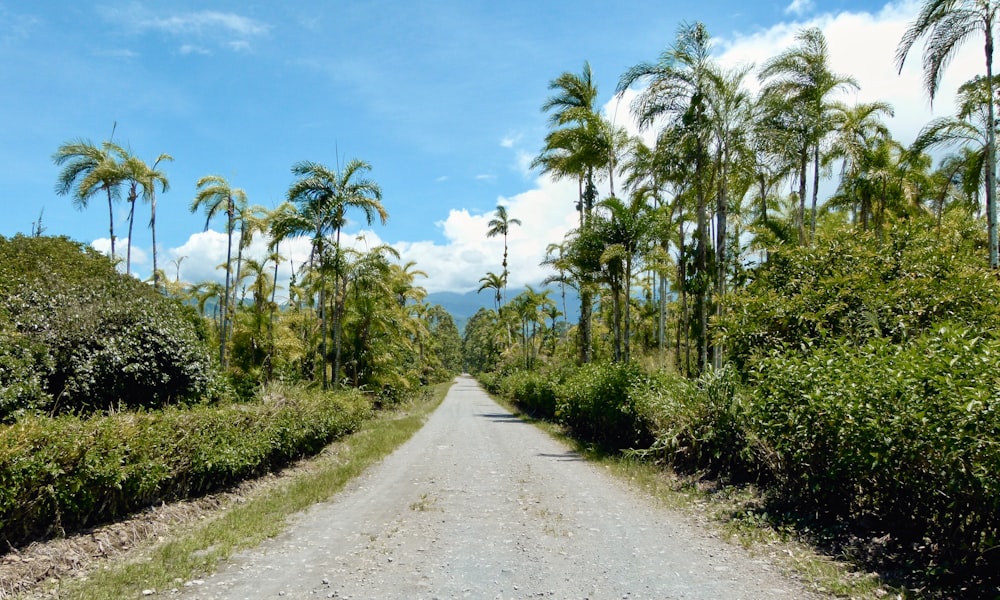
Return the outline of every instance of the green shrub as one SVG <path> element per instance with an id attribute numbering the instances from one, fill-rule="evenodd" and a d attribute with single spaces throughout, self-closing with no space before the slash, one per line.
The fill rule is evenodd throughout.
<path id="1" fill-rule="evenodd" d="M 500 393 L 507 397 L 511 398 L 526 412 L 535 417 L 546 419 L 551 419 L 555 418 L 556 403 L 556 388 L 558 381 L 552 373 L 533 371 L 517 371 L 502 379 Z"/>
<path id="2" fill-rule="evenodd" d="M 641 370 L 635 363 L 586 364 L 557 388 L 556 417 L 581 438 L 612 449 L 637 448 L 647 448 L 653 439 L 638 408 L 630 394 L 633 384 L 643 377 Z"/>
<path id="3" fill-rule="evenodd" d="M 333 440 L 353 430 L 372 414 L 371 400 L 356 390 L 331 395 L 298 391 L 295 398 L 280 395 L 261 402 L 121 414 L 83 418 L 64 416 L 53 419 L 28 416 L 0 430 L 0 539 L 14 545 L 100 523 L 160 501 L 182 498 L 215 490 L 284 465 L 297 458 L 316 453 Z"/>
<path id="4" fill-rule="evenodd" d="M 747 421 L 747 399 L 733 368 L 725 368 L 718 371 L 710 370 L 694 381 L 673 373 L 660 373 L 634 382 L 630 393 L 654 439 L 651 449 L 654 454 L 676 469 L 688 472 L 705 471 L 710 475 L 746 479 L 756 472 L 755 449 L 748 436 Z"/>
<path id="5" fill-rule="evenodd" d="M 845 231 L 807 247 L 785 248 L 770 255 L 768 261 L 753 272 L 753 282 L 727 297 L 728 308 L 716 327 L 740 372 L 749 370 L 755 357 L 763 357 L 776 348 L 795 350 L 845 342 L 858 345 L 876 337 L 902 344 L 945 321 L 973 327 L 992 327 L 1000 318 L 1000 281 L 982 264 L 983 259 L 975 250 L 979 236 L 972 233 L 973 222 L 943 232 L 919 222 L 900 225 L 882 242 L 874 235 Z"/>
<path id="6" fill-rule="evenodd" d="M 215 385 L 202 329 L 198 328 L 194 313 L 133 278 L 117 273 L 107 258 L 64 238 L 28 238 L 19 236 L 9 240 L 0 238 L 0 279 L 4 280 L 0 318 L 5 318 L 0 330 L 14 344 L 0 354 L 0 386 L 5 386 L 4 401 L 0 401 L 0 421 L 20 411 L 53 405 L 53 409 L 72 412 L 127 407 L 156 407 L 171 403 L 199 399 Z M 33 371 L 34 375 L 14 393 L 3 383 L 4 373 Z"/>
<path id="7" fill-rule="evenodd" d="M 1000 381 L 996 373 L 1000 341 L 964 328 L 943 326 L 903 347 L 877 339 L 859 348 L 848 345 L 819 349 L 805 355 L 778 354 L 759 362 L 750 382 L 759 399 L 750 409 L 751 428 L 770 451 L 769 469 L 783 494 L 803 507 L 846 520 L 874 516 L 886 529 L 914 544 L 928 539 L 951 564 L 974 564 L 1000 542 L 1000 421 Z"/>

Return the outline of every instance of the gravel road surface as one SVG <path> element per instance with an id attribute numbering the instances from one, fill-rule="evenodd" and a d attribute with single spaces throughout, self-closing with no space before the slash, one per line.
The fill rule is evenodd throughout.
<path id="1" fill-rule="evenodd" d="M 297 516 L 285 533 L 233 558 L 214 575 L 188 583 L 172 596 L 192 600 L 225 600 L 273 598 L 414 599 L 431 598 L 746 599 L 804 598 L 812 596 L 803 586 L 774 567 L 698 528 L 689 518 L 664 509 L 530 425 L 523 423 L 492 401 L 471 378 L 461 376 L 422 430 L 393 454 L 329 500 Z"/>

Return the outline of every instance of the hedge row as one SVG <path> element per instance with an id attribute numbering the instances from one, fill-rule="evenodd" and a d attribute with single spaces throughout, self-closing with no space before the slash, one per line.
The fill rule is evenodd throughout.
<path id="1" fill-rule="evenodd" d="M 746 384 L 732 368 L 704 374 L 698 381 L 663 373 L 652 375 L 624 365 L 588 365 L 569 375 L 518 372 L 488 379 L 491 387 L 537 415 L 565 423 L 578 437 L 614 448 L 640 448 L 677 470 L 761 483 L 779 507 L 819 517 L 820 524 L 856 526 L 859 522 L 878 533 L 889 533 L 898 552 L 922 548 L 913 563 L 926 576 L 981 577 L 1000 568 L 1000 380 L 995 373 L 1000 341 L 962 329 L 945 327 L 904 347 L 876 339 L 861 347 L 822 348 L 801 356 L 783 352 L 759 363 Z"/>
<path id="2" fill-rule="evenodd" d="M 82 418 L 64 416 L 55 418 L 27 417 L 0 429 L 0 540 L 15 547 L 28 541 L 61 534 L 105 522 L 153 504 L 213 491 L 284 465 L 297 458 L 317 452 L 333 440 L 357 428 L 373 412 L 370 399 L 358 391 L 335 394 L 302 394 L 299 398 L 244 404 L 193 407 Z"/>

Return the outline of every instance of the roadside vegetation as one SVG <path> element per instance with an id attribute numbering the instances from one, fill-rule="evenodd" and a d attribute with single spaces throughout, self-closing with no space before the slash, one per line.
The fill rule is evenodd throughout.
<path id="1" fill-rule="evenodd" d="M 908 147 L 892 137 L 886 122 L 893 109 L 883 102 L 844 103 L 859 86 L 850 74 L 834 73 L 822 31 L 803 29 L 792 46 L 762 64 L 724 70 L 713 58 L 712 37 L 701 23 L 684 24 L 660 56 L 620 74 L 615 95 L 626 97 L 644 135 L 634 138 L 599 110 L 597 80 L 590 66 L 555 76 L 542 107 L 551 127 L 533 166 L 554 178 L 577 182 L 579 225 L 540 258 L 552 271 L 543 285 L 510 294 L 507 236 L 531 215 L 513 215 L 499 205 L 486 235 L 505 238 L 502 258 L 479 281 L 493 302 L 469 320 L 461 337 L 447 311 L 425 303 L 420 270 L 387 245 L 355 251 L 340 240 L 348 214 L 376 224 L 389 218 L 369 163 L 353 159 L 337 170 L 306 160 L 292 166 L 286 202 L 272 211 L 251 203 L 245 192 L 217 174 L 200 178 L 189 208 L 225 229 L 229 251 L 218 282 L 183 282 L 177 257 L 172 278 L 156 252 L 156 195 L 168 190 L 167 153 L 148 163 L 113 141 L 71 140 L 55 150 L 56 190 L 83 209 L 92 202 L 109 211 L 110 259 L 67 239 L 44 237 L 40 220 L 31 235 L 0 240 L 0 542 L 13 549 L 117 519 L 150 505 L 218 490 L 310 456 L 350 433 L 381 428 L 372 416 L 407 403 L 464 368 L 531 415 L 557 424 L 588 448 L 662 470 L 735 499 L 734 523 L 762 524 L 872 572 L 905 597 L 1000 597 L 1000 400 L 995 157 L 996 97 L 991 53 L 995 3 L 925 1 L 894 57 L 900 68 L 922 41 L 926 91 L 932 99 L 954 49 L 985 34 L 985 71 L 959 88 L 956 114 L 933 120 Z M 153 565 L 197 551 L 211 561 L 122 578 L 162 586 L 205 567 L 247 541 L 221 541 L 228 524 L 189 546 L 166 546 Z M 147 204 L 155 267 L 147 283 L 130 276 L 134 217 Z M 304 236 L 312 248 L 279 299 L 277 277 L 283 246 Z M 125 249 L 115 247 L 114 203 L 130 207 Z M 245 532 L 302 506 L 297 500 L 274 512 L 246 513 Z M 567 322 L 566 287 L 579 298 L 578 321 Z M 267 257 L 250 257 L 253 241 L 267 240 Z"/>
<path id="2" fill-rule="evenodd" d="M 279 216 L 254 224 L 255 232 L 274 229 L 273 241 L 299 231 L 297 223 L 318 223 L 313 211 L 326 210 L 323 229 L 311 232 L 316 259 L 296 270 L 289 301 L 278 305 L 272 267 L 282 258 L 273 255 L 271 268 L 240 256 L 223 266 L 239 285 L 215 295 L 195 293 L 213 286 L 183 286 L 160 275 L 145 283 L 123 272 L 119 262 L 68 239 L 35 235 L 0 240 L 0 541 L 12 553 L 32 542 L 65 536 L 129 516 L 147 507 L 215 492 L 286 466 L 363 427 L 372 417 L 423 395 L 428 386 L 452 379 L 460 370 L 460 337 L 449 315 L 441 307 L 425 305 L 414 264 L 400 265 L 392 248 L 378 247 L 366 253 L 339 248 L 338 229 L 348 205 L 386 216 L 380 204 L 344 182 L 352 176 L 333 174 L 311 163 L 301 168 Z M 95 156 L 95 146 L 74 143 L 60 149 L 56 161 L 66 165 L 59 183 L 75 182 L 78 199 L 117 184 L 135 201 L 153 180 L 116 146 L 107 143 Z M 194 208 L 218 202 L 228 216 L 250 209 L 233 200 L 242 197 L 217 177 L 201 181 Z M 243 220 L 238 245 L 242 250 L 253 235 Z"/>
<path id="3" fill-rule="evenodd" d="M 551 80 L 552 96 L 542 105 L 552 128 L 534 164 L 551 175 L 579 182 L 579 227 L 549 247 L 550 288 L 503 299 L 507 267 L 482 279 L 483 289 L 497 291 L 495 306 L 475 314 L 464 329 L 464 364 L 493 392 L 512 400 L 523 412 L 557 424 L 589 449 L 654 466 L 717 497 L 740 498 L 731 512 L 734 524 L 759 524 L 783 536 L 792 536 L 878 577 L 904 597 L 997 597 L 1000 593 L 1000 390 L 997 386 L 998 321 L 993 167 L 993 73 L 969 81 L 960 91 L 958 115 L 930 123 L 910 148 L 893 139 L 884 121 L 893 108 L 883 103 L 843 104 L 837 93 L 858 89 L 852 76 L 833 72 L 821 31 L 801 30 L 794 46 L 758 66 L 726 71 L 712 59 L 712 38 L 700 23 L 681 25 L 676 39 L 655 62 L 637 64 L 618 79 L 617 94 L 635 92 L 631 110 L 649 136 L 632 139 L 596 108 L 597 84 L 589 65 Z M 925 36 L 929 49 L 923 56 L 931 97 L 951 49 L 980 30 L 952 3 L 928 2 L 900 45 L 898 65 Z M 553 292 L 571 286 L 580 298 L 579 320 L 570 324 Z M 759 92 L 750 92 L 750 77 L 760 81 Z"/>

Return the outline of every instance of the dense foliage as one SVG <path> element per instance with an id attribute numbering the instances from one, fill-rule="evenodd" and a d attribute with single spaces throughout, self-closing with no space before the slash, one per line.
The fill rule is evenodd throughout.
<path id="1" fill-rule="evenodd" d="M 9 240 L 0 238 L 0 334 L 6 342 L 0 352 L 0 420 L 30 409 L 69 412 L 161 405 L 196 400 L 208 392 L 213 379 L 201 325 L 197 315 L 133 278 L 119 274 L 106 257 L 62 238 L 32 238 L 19 236 Z"/>
<path id="2" fill-rule="evenodd" d="M 307 393 L 295 389 L 294 395 L 270 394 L 259 402 L 132 412 L 103 416 L 26 417 L 0 430 L 0 539 L 7 545 L 74 530 L 112 519 L 152 504 L 216 490 L 255 475 L 262 474 L 302 456 L 316 453 L 331 441 L 352 430 L 371 414 L 372 398 L 355 391 L 332 394 Z"/>
<path id="3" fill-rule="evenodd" d="M 680 471 L 755 482 L 766 489 L 773 513 L 807 515 L 811 527 L 842 529 L 885 540 L 888 555 L 912 554 L 913 577 L 971 582 L 996 569 L 994 550 L 1000 538 L 1000 379 L 995 372 L 1000 349 L 1000 319 L 993 299 L 1000 296 L 1000 281 L 981 264 L 982 235 L 960 222 L 943 231 L 921 222 L 898 225 L 885 240 L 841 230 L 809 247 L 784 247 L 752 271 L 752 281 L 729 296 L 730 309 L 712 325 L 731 346 L 733 360 L 721 370 L 708 370 L 695 380 L 663 370 L 646 371 L 633 363 L 591 364 L 573 370 L 554 362 L 540 370 L 507 370 L 483 376 L 490 389 L 514 399 L 529 412 L 564 423 L 575 435 L 610 448 L 634 448 Z"/>

